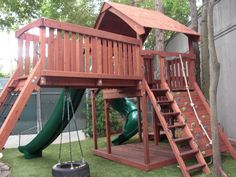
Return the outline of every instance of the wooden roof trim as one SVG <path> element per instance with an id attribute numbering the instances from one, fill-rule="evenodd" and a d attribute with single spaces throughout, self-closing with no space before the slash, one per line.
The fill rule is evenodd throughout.
<path id="1" fill-rule="evenodd" d="M 98 19 L 95 24 L 94 28 L 97 29 L 98 29 L 101 24 L 101 22 L 102 22 L 105 15 L 105 11 L 104 10 L 101 14 L 100 12 Z"/>
<path id="2" fill-rule="evenodd" d="M 144 27 L 140 25 L 131 19 L 127 16 L 122 13 L 118 10 L 112 7 L 107 10 L 109 11 L 116 15 L 122 19 L 124 21 L 139 35 L 141 35 L 145 33 L 145 31 Z"/>
<path id="3" fill-rule="evenodd" d="M 104 3 L 100 12 L 101 13 L 105 12 L 106 11 L 110 8 L 111 8 L 111 5 L 107 3 Z"/>

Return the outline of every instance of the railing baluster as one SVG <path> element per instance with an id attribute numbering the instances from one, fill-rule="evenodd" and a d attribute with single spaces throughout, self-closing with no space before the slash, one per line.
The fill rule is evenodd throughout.
<path id="1" fill-rule="evenodd" d="M 121 75 L 123 75 L 124 71 L 124 68 L 122 67 L 123 65 L 123 58 L 122 43 L 120 42 L 118 42 L 118 66 L 119 70 L 118 74 Z"/>
<path id="2" fill-rule="evenodd" d="M 42 62 L 42 68 L 47 69 L 46 66 L 46 27 L 40 27 L 40 58 Z"/>
<path id="3" fill-rule="evenodd" d="M 49 30 L 49 34 L 48 47 L 48 69 L 50 70 L 54 70 L 55 65 L 54 58 L 54 29 L 50 28 Z"/>
<path id="4" fill-rule="evenodd" d="M 113 41 L 113 51 L 114 65 L 114 74 L 118 75 L 119 70 L 118 66 L 119 68 L 118 62 L 119 58 L 118 57 L 118 49 L 117 42 L 115 41 Z"/>
<path id="5" fill-rule="evenodd" d="M 124 70 L 123 68 L 124 72 L 124 76 L 128 76 L 128 56 L 127 49 L 127 45 L 125 42 L 123 45 L 123 50 L 124 56 L 123 60 L 124 62 L 124 66 L 123 64 Z"/>
<path id="6" fill-rule="evenodd" d="M 109 74 L 114 74 L 113 65 L 113 51 L 112 53 L 113 50 L 112 45 L 112 41 L 110 40 L 108 40 L 108 62 L 109 70 Z"/>
<path id="7" fill-rule="evenodd" d="M 19 71 L 18 76 L 22 76 L 23 72 L 23 40 L 22 39 L 18 39 L 18 63 Z"/>
<path id="8" fill-rule="evenodd" d="M 69 32 L 65 31 L 64 34 L 64 71 L 69 71 L 70 69 L 70 43 L 69 36 Z"/>
<path id="9" fill-rule="evenodd" d="M 100 74 L 102 73 L 102 68 L 103 70 L 102 65 L 102 46 L 101 42 L 102 42 L 100 38 L 98 38 L 97 41 L 97 73 Z"/>
<path id="10" fill-rule="evenodd" d="M 71 63 L 70 61 L 71 67 L 71 71 L 76 71 L 76 33 L 72 33 L 71 38 L 70 44 L 71 42 L 70 46 L 71 46 L 70 50 L 71 48 L 70 55 Z"/>
<path id="11" fill-rule="evenodd" d="M 97 42 L 97 38 L 96 37 L 92 37 L 91 41 L 92 45 L 91 43 L 92 47 L 91 48 L 92 52 L 91 50 L 92 55 L 91 53 L 92 58 L 91 56 L 92 60 L 92 71 L 93 73 L 97 73 L 97 62 L 96 58 L 97 54 L 97 47 L 96 49 Z"/>
<path id="12" fill-rule="evenodd" d="M 103 65 L 103 73 L 107 74 L 108 72 L 109 74 L 108 64 L 109 66 L 108 62 L 109 64 L 108 57 L 108 48 L 107 44 L 108 46 L 107 41 L 108 40 L 104 39 L 102 41 L 102 51 Z"/>

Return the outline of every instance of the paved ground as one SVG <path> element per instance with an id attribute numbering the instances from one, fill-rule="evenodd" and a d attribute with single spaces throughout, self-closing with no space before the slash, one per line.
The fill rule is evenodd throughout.
<path id="1" fill-rule="evenodd" d="M 30 134 L 28 135 L 20 135 L 22 136 L 17 135 L 13 135 L 9 137 L 7 143 L 6 142 L 5 148 L 16 148 L 20 145 L 25 145 L 31 141 L 36 135 L 37 134 Z M 69 133 L 67 132 L 68 133 L 63 133 L 63 143 L 65 143 L 69 142 Z M 71 137 L 72 141 L 76 141 L 78 140 L 77 137 L 76 131 L 72 131 L 74 132 L 71 132 Z M 86 138 L 83 132 L 82 131 L 78 131 L 79 133 L 80 139 L 83 140 Z M 55 144 L 59 144 L 60 142 L 60 136 L 52 143 Z"/>
<path id="2" fill-rule="evenodd" d="M 11 173 L 11 170 L 9 166 L 1 162 L 0 163 L 0 177 L 10 177 Z"/>

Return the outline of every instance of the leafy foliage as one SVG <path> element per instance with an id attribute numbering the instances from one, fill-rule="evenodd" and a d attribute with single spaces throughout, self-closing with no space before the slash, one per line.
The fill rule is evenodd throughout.
<path id="1" fill-rule="evenodd" d="M 16 29 L 18 26 L 28 22 L 29 21 L 33 19 L 38 17 L 40 13 L 39 9 L 40 9 L 43 0 L 18 0 L 0 0 L 0 28 L 1 30 L 5 30 Z"/>
<path id="2" fill-rule="evenodd" d="M 96 120 L 97 126 L 97 135 L 101 137 L 105 136 L 106 135 L 105 120 L 104 107 L 104 103 L 102 93 L 99 93 L 96 97 L 96 102 L 95 100 L 96 108 L 96 116 L 97 122 Z M 109 113 L 110 123 L 110 127 L 111 133 L 115 133 L 121 130 L 122 130 L 122 120 L 118 118 L 122 117 L 121 116 L 120 114 L 110 107 Z M 92 117 L 91 106 L 91 102 L 89 98 L 88 100 L 88 104 L 87 123 L 87 127 L 84 131 L 86 135 L 92 137 L 93 133 L 92 128 Z"/>

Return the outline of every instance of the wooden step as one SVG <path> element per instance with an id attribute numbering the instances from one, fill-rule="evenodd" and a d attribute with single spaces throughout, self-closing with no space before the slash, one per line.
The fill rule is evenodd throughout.
<path id="1" fill-rule="evenodd" d="M 180 154 L 182 157 L 190 155 L 194 155 L 198 152 L 200 151 L 197 149 L 193 150 L 195 149 L 190 149 L 192 150 L 185 151 L 180 153 Z"/>
<path id="2" fill-rule="evenodd" d="M 157 96 L 165 96 L 165 93 L 169 90 L 167 89 L 151 89 L 154 95 Z"/>
<path id="3" fill-rule="evenodd" d="M 172 140 L 176 143 L 180 143 L 188 141 L 192 139 L 192 137 L 183 137 L 185 138 L 180 138 L 174 139 Z"/>
<path id="4" fill-rule="evenodd" d="M 188 172 L 199 169 L 205 167 L 205 164 L 203 164 L 197 163 L 199 164 L 195 164 L 187 167 L 186 169 Z"/>
<path id="5" fill-rule="evenodd" d="M 165 117 L 175 117 L 179 115 L 181 113 L 179 112 L 168 112 L 166 113 L 162 112 L 161 114 Z"/>
<path id="6" fill-rule="evenodd" d="M 171 100 L 164 100 L 160 101 L 158 101 L 156 102 L 160 105 L 169 105 L 173 103 L 175 101 Z"/>
<path id="7" fill-rule="evenodd" d="M 168 129 L 171 129 L 182 128 L 186 126 L 186 124 L 179 123 L 177 124 L 167 126 Z"/>

